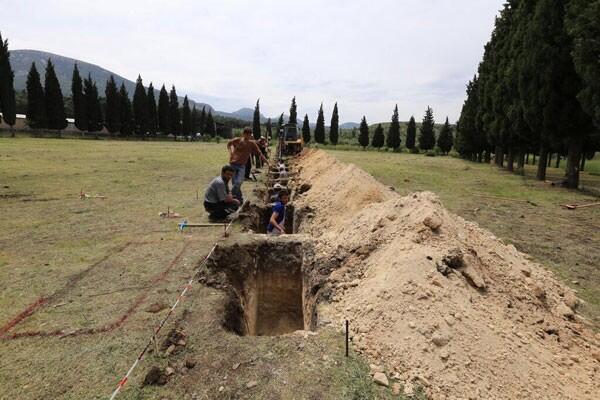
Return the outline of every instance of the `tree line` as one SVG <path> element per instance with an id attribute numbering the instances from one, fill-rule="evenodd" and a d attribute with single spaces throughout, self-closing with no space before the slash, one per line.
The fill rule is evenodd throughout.
<path id="1" fill-rule="evenodd" d="M 454 136 L 453 129 L 447 118 L 436 138 L 435 131 L 435 122 L 432 108 L 428 106 L 419 129 L 419 135 L 417 139 L 417 126 L 413 115 L 410 119 L 407 126 L 405 147 L 413 152 L 433 150 L 437 146 L 443 154 L 448 154 L 454 145 Z M 372 136 L 365 116 L 362 117 L 359 129 L 358 144 L 365 149 L 370 145 L 379 150 L 385 146 L 395 152 L 401 151 L 401 130 L 397 104 L 393 111 L 391 122 L 386 134 L 381 123 L 376 127 Z M 319 144 L 326 144 L 326 133 L 324 112 L 322 102 L 317 115 L 316 125 L 311 136 L 309 116 L 305 114 L 302 124 L 301 131 L 304 143 L 308 144 L 313 140 Z M 328 134 L 329 144 L 337 145 L 340 135 L 338 105 L 336 101 L 333 110 Z M 260 121 L 259 100 L 255 106 L 253 126 L 256 139 L 260 136 Z M 295 96 L 290 105 L 289 123 L 297 123 L 297 106 Z M 284 114 L 282 113 L 279 118 L 277 125 L 277 132 L 284 123 Z M 267 124 L 269 136 L 271 132 L 271 123 L 269 118 Z"/>
<path id="2" fill-rule="evenodd" d="M 600 43 L 599 39 L 600 0 L 538 0 L 534 1 L 508 0 L 496 21 L 490 41 L 485 45 L 483 58 L 473 79 L 467 85 L 467 94 L 458 123 L 457 150 L 463 157 L 475 161 L 490 161 L 493 153 L 495 164 L 509 170 L 521 172 L 530 153 L 538 157 L 536 179 L 545 180 L 547 167 L 555 153 L 558 167 L 561 156 L 566 156 L 565 178 L 563 184 L 571 189 L 579 186 L 579 173 L 584 167 L 586 158 L 591 159 L 600 147 Z"/>

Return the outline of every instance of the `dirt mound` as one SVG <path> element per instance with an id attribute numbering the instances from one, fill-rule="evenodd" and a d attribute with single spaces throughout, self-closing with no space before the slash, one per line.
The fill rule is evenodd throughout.
<path id="1" fill-rule="evenodd" d="M 303 221 L 299 230 L 316 238 L 313 265 L 332 265 L 324 283 L 324 297 L 329 300 L 319 305 L 319 319 L 340 325 L 345 318 L 350 320 L 353 345 L 374 363 L 384 366 L 388 375 L 404 383 L 406 388 L 416 385 L 423 386 L 432 399 L 473 398 L 530 398 L 591 399 L 596 397 L 600 389 L 598 375 L 600 366 L 598 340 L 576 312 L 578 300 L 572 290 L 558 282 L 551 272 L 532 262 L 512 245 L 506 245 L 489 232 L 447 211 L 433 193 L 423 192 L 401 197 L 355 166 L 342 164 L 322 151 L 308 151 L 298 160 L 301 182 L 310 182 L 311 189 L 294 200 L 296 208 L 310 207 L 315 217 Z"/>

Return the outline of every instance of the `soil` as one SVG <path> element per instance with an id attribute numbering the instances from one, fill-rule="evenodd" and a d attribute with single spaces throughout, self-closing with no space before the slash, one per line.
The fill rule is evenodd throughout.
<path id="1" fill-rule="evenodd" d="M 570 288 L 563 285 L 547 270 L 511 245 L 506 245 L 491 233 L 447 211 L 433 192 L 421 192 L 402 197 L 355 166 L 341 163 L 321 150 L 308 150 L 295 161 L 299 184 L 306 183 L 305 190 L 294 193 L 293 200 L 296 212 L 295 231 L 311 237 L 314 243 L 304 256 L 305 288 L 317 304 L 318 327 L 330 326 L 341 327 L 347 318 L 350 322 L 352 345 L 374 364 L 383 366 L 388 375 L 408 387 L 422 386 L 431 399 L 478 398 L 514 399 L 526 398 L 595 399 L 599 393 L 600 337 L 595 335 L 577 309 L 581 302 Z"/>

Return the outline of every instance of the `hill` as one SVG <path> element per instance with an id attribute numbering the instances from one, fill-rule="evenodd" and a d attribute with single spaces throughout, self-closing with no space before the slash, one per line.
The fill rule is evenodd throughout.
<path id="1" fill-rule="evenodd" d="M 107 80 L 113 75 L 118 86 L 124 83 L 129 95 L 133 96 L 135 86 L 135 82 L 113 72 L 94 64 L 71 58 L 47 52 L 35 50 L 14 50 L 10 52 L 10 61 L 15 75 L 14 82 L 15 90 L 20 91 L 25 90 L 27 77 L 29 71 L 32 63 L 35 62 L 37 68 L 42 77 L 49 58 L 53 61 L 55 71 L 64 96 L 71 96 L 71 86 L 72 74 L 75 63 L 77 64 L 80 71 L 81 76 L 85 78 L 89 74 L 96 83 L 101 96 L 103 97 Z M 214 108 L 208 104 L 194 101 L 190 99 L 190 106 L 196 106 L 199 110 L 203 107 L 214 112 Z M 157 96 L 160 89 L 159 83 L 155 84 L 155 92 Z M 237 118 L 229 113 L 223 113 L 225 116 Z M 180 103 L 183 103 L 183 97 L 180 97 Z"/>

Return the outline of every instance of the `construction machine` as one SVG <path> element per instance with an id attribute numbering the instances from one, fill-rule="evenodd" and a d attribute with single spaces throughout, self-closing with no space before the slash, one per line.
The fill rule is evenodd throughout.
<path id="1" fill-rule="evenodd" d="M 279 144 L 278 153 L 281 159 L 284 156 L 292 156 L 298 154 L 302 151 L 304 143 L 302 136 L 299 131 L 296 123 L 287 123 L 280 128 L 279 135 Z"/>

